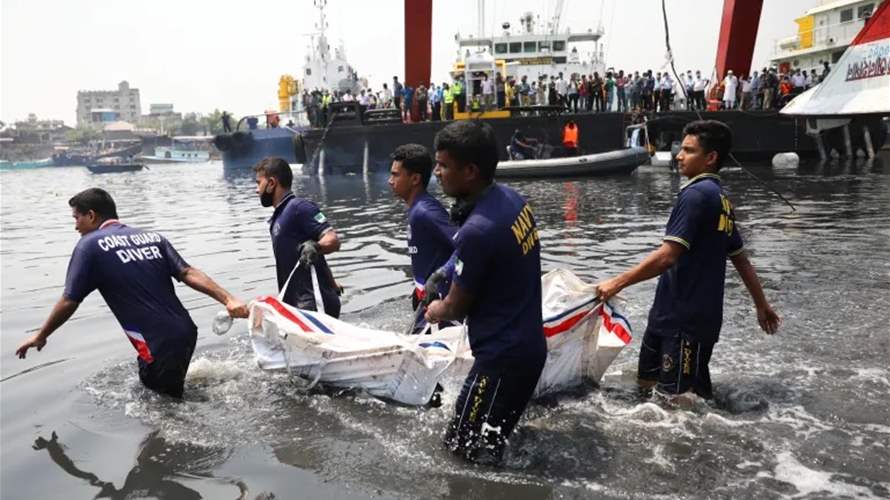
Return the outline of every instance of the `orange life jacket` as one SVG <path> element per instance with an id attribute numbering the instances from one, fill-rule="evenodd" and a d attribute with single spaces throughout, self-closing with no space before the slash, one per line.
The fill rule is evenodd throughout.
<path id="1" fill-rule="evenodd" d="M 563 145 L 568 148 L 576 148 L 578 144 L 578 126 L 565 125 L 563 132 Z"/>

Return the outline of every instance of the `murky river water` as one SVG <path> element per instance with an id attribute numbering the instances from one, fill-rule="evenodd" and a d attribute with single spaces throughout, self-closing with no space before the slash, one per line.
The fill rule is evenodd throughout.
<path id="1" fill-rule="evenodd" d="M 637 399 L 634 388 L 635 362 L 655 286 L 654 280 L 624 291 L 636 336 L 600 384 L 531 406 L 510 443 L 505 468 L 472 466 L 451 458 L 439 443 L 456 395 L 448 392 L 442 409 L 418 409 L 387 404 L 360 394 L 301 394 L 283 376 L 261 372 L 254 364 L 243 322 L 225 337 L 215 337 L 208 326 L 219 305 L 181 285 L 176 289 L 201 331 L 183 403 L 174 403 L 140 388 L 132 349 L 98 293 L 87 298 L 70 322 L 52 336 L 44 350 L 21 361 L 13 356 L 16 345 L 42 322 L 62 290 L 68 260 L 77 237 L 66 200 L 79 190 L 98 185 L 113 193 L 124 223 L 165 233 L 188 261 L 243 298 L 274 292 L 274 264 L 265 220 L 270 214 L 255 198 L 251 176 L 224 176 L 220 165 L 160 165 L 143 172 L 94 176 L 79 168 L 0 172 L 2 231 L 2 342 L 0 395 L 2 422 L 2 498 L 390 498 L 651 498 L 890 497 L 890 326 L 890 167 L 886 158 L 873 164 L 753 168 L 798 205 L 795 213 L 738 169 L 723 172 L 748 248 L 773 305 L 785 321 L 777 337 L 760 334 L 749 298 L 734 271 L 728 276 L 723 333 L 711 363 L 717 397 L 714 406 L 681 412 Z M 510 182 L 534 205 L 542 238 L 544 271 L 565 266 L 591 282 L 634 264 L 659 243 L 680 179 L 659 168 L 647 167 L 623 178 Z M 409 312 L 404 206 L 393 199 L 383 177 L 296 178 L 296 192 L 320 203 L 343 240 L 343 249 L 329 260 L 336 276 L 347 289 L 343 319 L 389 329 L 402 329 Z"/>

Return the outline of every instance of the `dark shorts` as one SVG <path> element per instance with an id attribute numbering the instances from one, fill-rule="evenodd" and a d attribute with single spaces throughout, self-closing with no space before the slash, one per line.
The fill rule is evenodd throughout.
<path id="1" fill-rule="evenodd" d="M 510 370 L 510 374 L 484 368 L 475 363 L 466 379 L 455 406 L 455 414 L 448 427 L 444 440 L 445 445 L 454 453 L 472 461 L 495 463 L 500 462 L 507 441 L 528 403 L 532 395 L 544 364 L 537 366 L 533 363 L 522 372 Z"/>
<path id="2" fill-rule="evenodd" d="M 190 341 L 185 341 L 182 345 L 175 348 L 166 348 L 162 354 L 154 354 L 152 363 L 147 363 L 140 358 L 138 360 L 140 380 L 144 386 L 156 392 L 182 399 L 184 387 L 184 381 L 195 346 L 197 336 L 196 332 Z"/>
<path id="3" fill-rule="evenodd" d="M 709 399 L 713 397 L 711 380 L 708 366 L 711 356 L 714 344 L 700 342 L 689 335 L 678 333 L 669 336 L 657 335 L 648 329 L 644 335 L 639 355 L 638 376 L 640 380 L 656 382 L 656 390 L 668 395 L 677 395 L 691 391 L 704 398 Z"/>

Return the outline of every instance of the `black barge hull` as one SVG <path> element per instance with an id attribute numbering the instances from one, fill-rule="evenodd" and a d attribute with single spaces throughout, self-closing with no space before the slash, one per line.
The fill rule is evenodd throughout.
<path id="1" fill-rule="evenodd" d="M 355 123 L 332 124 L 326 135 L 322 129 L 306 129 L 297 142 L 297 161 L 304 163 L 304 172 L 343 173 L 358 173 L 388 170 L 391 162 L 389 156 L 398 145 L 409 143 L 418 143 L 432 148 L 435 134 L 449 122 L 424 122 L 411 124 L 394 123 L 370 125 Z M 630 115 L 622 113 L 586 113 L 545 116 L 515 117 L 483 120 L 493 126 L 503 160 L 507 160 L 506 149 L 515 130 L 520 128 L 526 136 L 556 147 L 560 146 L 562 130 L 567 120 L 573 120 L 580 128 L 580 148 L 585 155 L 617 150 L 626 147 L 626 127 L 631 124 Z M 734 154 L 741 161 L 768 160 L 778 153 L 795 152 L 802 157 L 818 157 L 816 142 L 806 134 L 806 120 L 779 115 L 774 112 L 725 112 L 702 113 L 702 118 L 720 120 L 728 124 L 734 131 Z M 648 131 L 651 143 L 659 150 L 669 150 L 672 142 L 681 140 L 683 125 L 698 119 L 698 114 L 691 112 L 659 113 L 648 121 Z"/>

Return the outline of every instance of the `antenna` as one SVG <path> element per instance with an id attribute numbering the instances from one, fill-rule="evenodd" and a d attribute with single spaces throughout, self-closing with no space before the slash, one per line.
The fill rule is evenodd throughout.
<path id="1" fill-rule="evenodd" d="M 485 0 L 477 0 L 477 38 L 484 38 L 485 14 Z"/>

